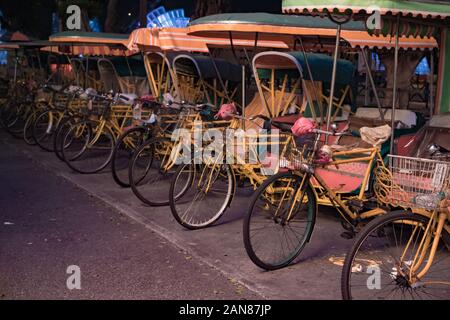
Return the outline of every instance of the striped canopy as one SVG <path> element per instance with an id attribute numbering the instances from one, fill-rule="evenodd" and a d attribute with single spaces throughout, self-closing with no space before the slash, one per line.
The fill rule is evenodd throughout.
<path id="1" fill-rule="evenodd" d="M 61 45 L 57 46 L 47 46 L 41 49 L 43 51 L 50 52 L 58 54 L 79 55 L 88 56 L 127 56 L 137 53 L 128 50 L 125 48 L 116 48 L 108 46 L 100 45 L 97 46 L 93 45 L 79 45 L 75 46 L 69 45 Z"/>
<path id="2" fill-rule="evenodd" d="M 188 35 L 188 31 L 187 28 L 141 28 L 133 31 L 128 40 L 127 44 L 128 50 L 139 50 L 143 51 L 147 50 L 166 51 L 176 51 L 199 52 L 209 52 L 204 38 Z"/>
<path id="3" fill-rule="evenodd" d="M 308 37 L 313 36 L 336 38 L 336 25 L 328 19 L 323 19 L 319 17 L 301 16 L 290 16 L 273 14 L 253 13 L 231 13 L 210 16 L 194 20 L 188 28 L 188 35 L 202 37 L 208 45 L 229 47 L 232 42 L 234 46 L 252 47 L 256 46 L 264 48 L 295 50 L 296 40 L 300 36 Z M 367 33 L 363 22 L 354 21 L 343 26 L 341 37 L 349 43 L 352 48 L 360 47 L 379 48 L 393 48 L 395 44 L 395 37 L 387 36 L 374 37 Z M 438 47 L 435 38 L 400 37 L 400 47 L 404 49 L 422 50 Z M 317 44 L 317 40 L 313 41 Z"/>
<path id="4" fill-rule="evenodd" d="M 83 32 L 67 31 L 65 32 L 57 33 L 50 36 L 49 41 L 56 46 L 47 46 L 41 50 L 62 54 L 78 55 L 97 56 L 121 56 L 134 54 L 135 52 L 128 50 L 126 46 L 128 42 L 129 34 L 100 33 L 92 32 Z"/>
<path id="5" fill-rule="evenodd" d="M 421 0 L 411 1 L 413 0 L 316 0 L 312 2 L 309 0 L 283 0 L 282 7 L 284 13 L 293 14 L 305 14 L 316 15 L 322 13 L 352 13 L 361 18 L 366 18 L 374 12 L 376 7 L 383 16 L 380 30 L 369 30 L 369 32 L 383 35 L 394 34 L 396 29 L 396 20 L 391 17 L 400 14 L 407 19 L 402 19 L 400 26 L 400 34 L 408 36 L 433 36 L 437 35 L 440 23 L 442 25 L 450 19 L 450 2 L 439 1 Z"/>
<path id="6" fill-rule="evenodd" d="M 359 13 L 363 12 L 371 14 L 373 11 L 373 7 L 378 7 L 382 15 L 389 14 L 396 15 L 400 13 L 405 16 L 409 16 L 423 18 L 444 19 L 450 17 L 450 3 L 442 1 L 394 0 L 313 0 L 282 0 L 282 10 L 286 13 L 308 13 L 331 12 L 342 12 L 351 11 L 354 13 Z"/>

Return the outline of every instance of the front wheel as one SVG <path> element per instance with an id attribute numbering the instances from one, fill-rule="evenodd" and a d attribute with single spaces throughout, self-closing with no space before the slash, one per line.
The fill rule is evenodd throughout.
<path id="1" fill-rule="evenodd" d="M 283 172 L 275 175 L 265 181 L 254 193 L 247 213 L 244 218 L 243 231 L 243 237 L 245 248 L 250 259 L 259 267 L 266 270 L 275 270 L 289 265 L 300 253 L 308 242 L 313 231 L 317 209 L 315 193 L 309 183 L 308 179 L 290 172 Z"/>
<path id="2" fill-rule="evenodd" d="M 234 191 L 234 178 L 232 170 L 229 165 L 219 164 L 204 164 L 200 165 L 192 164 L 185 164 L 180 166 L 172 179 L 169 194 L 169 198 L 171 211 L 177 222 L 187 229 L 198 229 L 207 227 L 215 223 L 223 214 L 230 205 Z"/>
<path id="3" fill-rule="evenodd" d="M 41 113 L 37 115 L 35 120 L 33 121 L 32 130 L 32 135 L 37 145 L 44 151 L 53 152 L 53 134 L 57 125 L 57 112 L 53 112 L 52 110 L 46 110 Z"/>
<path id="4" fill-rule="evenodd" d="M 434 239 L 434 228 L 428 229 L 429 219 L 421 215 L 413 214 L 407 211 L 396 211 L 376 218 L 366 225 L 364 229 L 358 234 L 352 247 L 346 257 L 342 271 L 341 286 L 343 299 L 349 300 L 353 299 L 398 300 L 431 299 L 450 299 L 450 255 L 447 247 L 444 242 L 445 237 L 440 238 L 434 257 L 430 257 L 430 249 Z M 433 259 L 430 269 L 419 279 L 417 276 L 430 259 Z M 426 250 L 419 250 L 420 246 Z M 443 233 L 447 233 L 444 228 Z"/>
<path id="5" fill-rule="evenodd" d="M 170 156 L 172 151 L 173 144 L 170 139 L 162 138 L 154 138 L 146 141 L 134 152 L 129 164 L 129 181 L 132 192 L 144 203 L 151 206 L 162 206 L 170 204 L 168 198 L 171 179 L 176 169 L 176 167 Z"/>
<path id="6" fill-rule="evenodd" d="M 111 164 L 112 174 L 114 181 L 120 186 L 126 188 L 130 187 L 129 176 L 128 172 L 129 164 L 134 152 L 144 141 L 148 139 L 149 132 L 144 126 L 138 126 L 130 129 L 123 133 L 118 139 L 113 152 Z"/>
<path id="7" fill-rule="evenodd" d="M 115 142 L 114 136 L 110 128 L 97 121 L 88 120 L 77 123 L 70 128 L 63 139 L 61 146 L 62 157 L 70 168 L 78 173 L 87 174 L 97 173 L 107 167 L 110 162 Z"/>

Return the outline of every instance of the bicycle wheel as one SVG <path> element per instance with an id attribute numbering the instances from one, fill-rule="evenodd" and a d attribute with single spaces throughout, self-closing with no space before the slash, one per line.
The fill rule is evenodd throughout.
<path id="1" fill-rule="evenodd" d="M 300 189 L 303 177 L 289 172 L 276 174 L 265 181 L 255 192 L 250 202 L 250 206 L 244 219 L 243 230 L 244 245 L 248 255 L 254 264 L 266 270 L 275 270 L 289 265 L 301 252 L 309 240 L 314 228 L 317 208 L 315 194 L 307 180 Z"/>
<path id="2" fill-rule="evenodd" d="M 5 117 L 4 120 L 6 124 L 5 128 L 13 137 L 17 138 L 21 138 L 23 134 L 23 131 L 26 119 L 25 120 L 26 114 L 26 106 L 22 104 L 14 105 L 10 106 L 9 111 Z"/>
<path id="3" fill-rule="evenodd" d="M 71 128 L 83 119 L 82 116 L 76 115 L 66 117 L 60 122 L 53 135 L 53 149 L 58 159 L 64 161 L 62 150 L 63 148 L 67 148 L 70 146 L 71 140 L 68 140 L 64 145 L 63 142 L 65 137 Z"/>
<path id="4" fill-rule="evenodd" d="M 409 273 L 424 235 L 431 237 L 435 230 L 426 230 L 429 218 L 406 211 L 396 211 L 376 218 L 369 223 L 365 227 L 358 235 L 352 247 L 346 257 L 342 271 L 341 284 L 342 295 L 344 299 L 392 299 L 396 300 L 403 299 L 450 299 L 450 262 L 448 249 L 441 238 L 431 266 L 426 274 L 419 279 L 416 278 L 417 272 Z M 429 260 L 430 246 L 426 246 L 427 254 L 420 265 L 419 272 Z"/>
<path id="5" fill-rule="evenodd" d="M 56 114 L 51 110 L 46 110 L 37 115 L 32 128 L 32 134 L 36 143 L 39 147 L 45 151 L 52 152 L 53 150 L 53 141 L 52 137 L 56 127 Z"/>
<path id="6" fill-rule="evenodd" d="M 205 164 L 200 165 L 190 164 L 186 164 L 179 167 L 172 180 L 169 195 L 170 207 L 173 215 L 177 222 L 187 229 L 198 229 L 208 227 L 217 221 L 223 214 L 230 205 L 234 191 L 234 177 L 230 165 L 214 164 L 209 165 Z"/>
<path id="7" fill-rule="evenodd" d="M 98 132 L 101 123 L 97 121 L 88 120 L 82 121 L 74 125 L 69 129 L 64 138 L 62 143 L 63 147 L 61 149 L 62 156 L 68 166 L 73 170 L 79 173 L 86 174 L 92 174 L 100 171 L 107 167 L 111 159 L 115 141 L 113 134 L 108 126 L 104 126 L 100 133 Z"/>
<path id="8" fill-rule="evenodd" d="M 33 111 L 27 118 L 25 123 L 24 125 L 23 134 L 23 138 L 25 142 L 29 145 L 36 145 L 36 141 L 34 139 L 32 129 L 33 131 L 33 126 L 36 119 L 36 111 Z"/>
<path id="9" fill-rule="evenodd" d="M 130 161 L 132 157 L 133 153 L 144 141 L 148 139 L 146 135 L 150 132 L 144 127 L 140 126 L 138 127 L 132 128 L 123 133 L 118 139 L 113 152 L 112 156 L 111 165 L 113 178 L 116 183 L 120 186 L 126 188 L 130 187 L 128 170 Z"/>
<path id="10" fill-rule="evenodd" d="M 130 186 L 133 192 L 142 202 L 151 206 L 161 206 L 169 204 L 169 196 L 170 182 L 176 168 L 172 163 L 170 157 L 173 145 L 170 139 L 162 138 L 153 138 L 143 143 L 135 152 L 130 162 L 129 171 L 129 178 Z"/>
<path id="11" fill-rule="evenodd" d="M 28 106 L 24 104 L 21 104 L 16 106 L 16 110 L 13 114 L 14 114 L 14 121 L 10 122 L 6 129 L 14 138 L 22 138 L 23 136 L 23 132 L 28 115 L 29 109 L 28 111 Z"/>

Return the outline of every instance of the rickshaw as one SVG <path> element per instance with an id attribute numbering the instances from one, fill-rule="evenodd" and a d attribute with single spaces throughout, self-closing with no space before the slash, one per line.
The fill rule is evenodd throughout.
<path id="1" fill-rule="evenodd" d="M 53 45 L 46 49 L 65 54 L 69 57 L 77 83 L 83 86 L 89 86 L 97 101 L 93 103 L 87 100 L 76 99 L 83 107 L 85 115 L 80 114 L 65 116 L 67 110 L 54 111 L 49 113 L 52 117 L 55 112 L 55 130 L 46 130 L 49 139 L 57 156 L 66 162 L 71 169 L 81 173 L 92 173 L 100 171 L 108 165 L 113 151 L 115 141 L 132 119 L 132 106 L 138 82 L 142 80 L 135 76 L 140 74 L 133 74 L 133 68 L 139 70 L 136 64 L 144 68 L 143 63 L 130 57 L 133 53 L 127 50 L 125 46 L 128 36 L 112 34 L 98 34 L 74 32 L 63 32 L 49 37 Z M 120 99 L 110 99 L 102 98 L 94 92 L 104 91 L 108 88 L 116 90 L 113 94 L 120 93 Z M 115 87 L 111 87 L 111 82 L 104 81 L 112 78 L 119 84 Z M 108 64 L 104 57 L 115 59 L 114 63 Z M 106 71 L 113 71 L 112 75 Z"/>
<path id="2" fill-rule="evenodd" d="M 333 59 L 325 55 L 307 53 L 306 50 L 329 50 L 332 37 L 334 33 L 334 24 L 320 18 L 305 17 L 301 19 L 286 16 L 256 13 L 258 14 L 223 14 L 202 18 L 192 22 L 188 30 L 194 35 L 206 38 L 211 51 L 215 49 L 230 48 L 237 61 L 237 49 L 244 48 L 244 60 L 248 60 L 252 54 L 258 56 L 259 60 L 253 59 L 253 72 L 258 90 L 257 96 L 242 110 L 244 126 L 248 128 L 261 128 L 265 121 L 261 118 L 251 118 L 259 115 L 263 115 L 278 122 L 293 123 L 302 115 L 310 117 L 320 124 L 326 122 L 324 106 L 329 104 L 324 85 L 330 86 L 333 67 Z M 180 182 L 183 187 L 186 177 L 193 176 L 188 166 L 180 170 L 179 175 L 185 175 L 185 180 L 173 178 L 171 190 L 171 209 L 174 216 L 183 226 L 192 229 L 209 226 L 219 219 L 231 202 L 234 186 L 221 199 L 215 198 L 216 206 L 207 205 L 200 206 L 201 201 L 210 201 L 207 194 L 200 197 L 195 197 L 195 183 L 192 190 L 175 202 L 174 196 L 181 187 L 175 185 Z M 348 61 L 339 60 L 338 65 L 338 88 L 331 104 L 330 121 L 341 120 L 348 120 L 349 114 L 354 112 L 352 89 L 353 83 L 354 65 Z M 249 180 L 255 191 L 267 177 L 260 163 L 252 165 L 233 165 L 217 177 L 232 175 L 233 179 L 224 178 L 224 180 Z M 366 32 L 363 23 L 351 23 L 345 31 L 345 38 L 350 47 L 362 47 L 374 40 Z M 263 48 L 276 48 L 284 51 L 297 48 L 302 51 L 294 53 L 273 52 L 257 54 Z M 418 41 L 416 45 L 434 47 L 435 41 Z M 321 204 L 333 205 L 324 193 L 320 198 Z M 354 183 L 353 187 L 361 183 L 363 178 L 359 177 Z M 284 146 L 291 144 L 284 140 L 286 144 L 279 149 L 286 153 Z M 408 47 L 412 45 L 405 40 L 402 45 Z M 322 46 L 315 46 L 318 37 Z M 385 111 L 379 106 L 381 118 Z M 255 142 L 250 148 L 260 148 Z M 371 171 L 365 167 L 366 177 Z M 260 67 L 259 62 L 264 62 L 265 68 Z M 287 61 L 289 66 L 283 70 L 283 66 Z M 217 183 L 228 184 L 217 179 Z M 342 123 L 341 128 L 345 127 L 348 123 Z M 371 156 L 373 160 L 376 155 L 375 151 Z M 215 184 L 209 181 L 210 186 Z"/>
<path id="3" fill-rule="evenodd" d="M 441 299 L 450 297 L 449 262 L 448 241 L 450 230 L 448 226 L 449 217 L 450 166 L 448 162 L 430 159 L 406 157 L 392 154 L 394 150 L 394 140 L 392 135 L 388 169 L 383 168 L 376 172 L 375 195 L 376 203 L 400 210 L 379 216 L 369 223 L 358 235 L 344 262 L 342 277 L 342 294 L 344 299 Z M 381 30 L 368 30 L 371 32 L 394 33 L 396 37 L 394 75 L 394 80 L 398 71 L 399 47 L 398 39 L 401 34 L 422 34 L 437 33 L 438 29 L 446 27 L 450 18 L 450 5 L 441 2 L 405 1 L 318 1 L 313 5 L 302 0 L 285 0 L 283 4 L 283 10 L 288 13 L 300 14 L 327 15 L 338 24 L 338 38 L 343 23 L 352 19 L 367 19 L 378 6 L 381 17 Z M 392 108 L 392 114 L 396 112 L 397 102 L 396 80 L 394 81 Z M 376 284 L 372 285 L 367 278 L 372 274 L 377 274 Z M 306 176 L 305 170 L 300 172 L 299 177 Z M 445 32 L 441 35 L 445 38 Z"/>
<path id="4" fill-rule="evenodd" d="M 213 116 L 221 104 L 233 101 L 237 88 L 236 84 L 242 79 L 230 71 L 237 69 L 234 65 L 222 60 L 214 59 L 194 52 L 204 52 L 208 50 L 203 42 L 193 42 L 183 29 L 162 29 L 156 30 L 148 28 L 135 31 L 134 40 L 143 51 L 151 51 L 158 47 L 164 60 L 172 64 L 167 68 L 176 96 L 172 97 L 168 92 L 162 94 L 165 104 L 172 105 L 167 108 L 161 108 L 159 111 L 176 108 L 180 111 L 159 118 L 162 125 L 166 125 L 166 130 L 160 130 L 161 126 L 157 125 L 156 132 L 152 132 L 152 138 L 142 145 L 134 152 L 129 165 L 129 183 L 134 194 L 143 202 L 150 205 L 163 205 L 168 204 L 168 195 L 160 190 L 169 186 L 168 182 L 176 166 L 172 155 L 179 147 L 179 142 L 170 140 L 174 129 L 191 129 L 196 120 L 204 120 L 203 125 L 224 127 L 228 125 L 229 121 L 215 121 Z M 154 77 L 154 72 L 150 73 L 151 68 L 147 68 L 149 77 Z M 151 56 L 144 53 L 144 57 L 149 61 Z M 146 34 L 150 37 L 143 37 L 139 34 Z M 155 90 L 161 86 L 155 86 Z"/>
<path id="5" fill-rule="evenodd" d="M 10 70 L 11 76 L 9 98 L 6 101 L 1 110 L 1 116 L 4 128 L 14 136 L 18 138 L 23 138 L 28 144 L 35 144 L 31 141 L 29 120 L 41 106 L 37 103 L 40 97 L 38 95 L 38 85 L 43 83 L 49 73 L 49 66 L 47 62 L 47 54 L 39 50 L 48 43 L 44 41 L 29 41 L 27 42 L 18 42 L 2 45 L 3 48 L 8 49 L 14 70 Z M 45 81 L 49 82 L 51 77 Z"/>

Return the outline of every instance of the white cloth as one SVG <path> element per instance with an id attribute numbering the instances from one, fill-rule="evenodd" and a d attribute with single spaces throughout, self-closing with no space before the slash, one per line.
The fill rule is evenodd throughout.
<path id="1" fill-rule="evenodd" d="M 367 143 L 368 143 L 374 146 L 374 147 L 378 146 L 382 144 L 390 138 L 391 134 L 391 128 L 388 124 L 383 126 L 371 128 L 367 127 L 363 127 L 360 129 L 361 139 Z"/>

